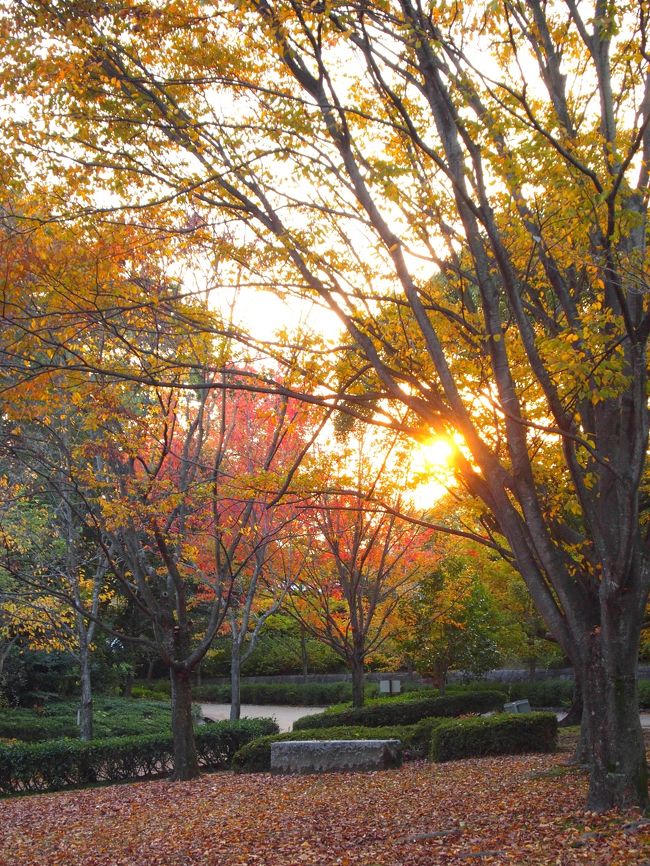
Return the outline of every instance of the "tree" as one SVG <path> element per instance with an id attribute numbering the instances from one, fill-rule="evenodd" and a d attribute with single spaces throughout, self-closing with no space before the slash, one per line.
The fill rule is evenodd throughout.
<path id="1" fill-rule="evenodd" d="M 415 592 L 407 599 L 400 612 L 403 624 L 401 645 L 416 668 L 423 674 L 433 678 L 435 685 L 443 692 L 450 668 L 479 677 L 499 664 L 501 657 L 497 646 L 498 623 L 494 605 L 474 571 L 471 560 L 458 556 L 443 557 L 437 568 L 421 579 Z"/>
<path id="2" fill-rule="evenodd" d="M 221 388 L 204 387 L 212 374 L 206 372 L 194 392 L 152 388 L 145 392 L 119 384 L 96 395 L 93 416 L 87 422 L 106 429 L 100 441 L 85 445 L 94 469 L 76 476 L 77 488 L 82 488 L 87 510 L 87 524 L 91 527 L 122 593 L 138 608 L 143 626 L 139 634 L 126 637 L 153 650 L 168 668 L 171 681 L 174 778 L 187 779 L 198 774 L 191 704 L 191 677 L 224 624 L 234 625 L 238 643 L 232 655 L 242 648 L 261 586 L 274 587 L 269 571 L 292 515 L 284 511 L 281 502 L 301 461 L 324 421 L 303 407 L 282 397 L 252 399 L 243 393 L 231 393 L 224 385 L 224 373 L 219 374 Z M 239 666 L 234 665 L 238 690 Z M 232 703 L 239 709 L 237 692 Z"/>
<path id="3" fill-rule="evenodd" d="M 302 556 L 293 542 L 299 509 L 286 501 L 286 494 L 292 492 L 294 478 L 307 451 L 322 429 L 328 414 L 320 418 L 308 406 L 284 397 L 255 395 L 241 392 L 223 395 L 218 434 L 213 459 L 212 537 L 208 534 L 210 544 L 216 551 L 216 566 L 231 586 L 225 623 L 230 635 L 231 720 L 239 720 L 241 705 L 240 696 L 241 668 L 254 650 L 267 620 L 278 610 L 300 570 Z"/>
<path id="4" fill-rule="evenodd" d="M 420 574 L 433 557 L 430 532 L 399 517 L 402 496 L 392 488 L 398 479 L 383 481 L 394 442 L 379 449 L 368 436 L 358 435 L 355 448 L 339 446 L 339 454 L 327 461 L 319 454 L 320 471 L 327 473 L 330 489 L 310 496 L 303 518 L 304 544 L 307 549 L 299 578 L 295 582 L 289 601 L 290 608 L 308 632 L 325 643 L 344 660 L 351 671 L 353 706 L 362 706 L 364 699 L 364 670 L 367 659 L 381 648 L 396 627 L 395 615 L 399 604 L 414 588 Z M 391 503 L 393 510 L 388 510 L 381 503 Z"/>
<path id="5" fill-rule="evenodd" d="M 17 641 L 30 648 L 48 651 L 61 650 L 72 655 L 78 665 L 80 685 L 79 729 L 81 740 L 92 740 L 93 711 L 91 666 L 93 641 L 101 603 L 110 597 L 105 581 L 107 564 L 103 553 L 89 545 L 83 533 L 83 521 L 79 517 L 73 489 L 69 485 L 65 462 L 70 455 L 65 441 L 72 432 L 69 416 L 57 415 L 57 420 L 42 419 L 38 425 L 32 420 L 21 434 L 19 445 L 15 435 L 9 436 L 3 448 L 17 458 L 3 466 L 4 491 L 12 490 L 11 496 L 5 498 L 0 514 L 0 574 L 4 573 L 3 604 L 3 631 L 9 640 L 8 649 Z M 50 401 L 48 412 L 55 408 Z M 15 483 L 8 483 L 12 475 Z M 15 480 L 22 476 L 22 484 Z M 90 616 L 83 614 L 86 607 Z"/>
<path id="6" fill-rule="evenodd" d="M 505 0 L 485 6 L 420 4 L 409 0 L 333 0 L 322 5 L 292 0 L 258 0 L 212 9 L 163 10 L 144 4 L 137 10 L 24 0 L 4 13 L 13 57 L 5 62 L 4 87 L 27 97 L 39 93 L 20 129 L 21 146 L 57 170 L 70 159 L 84 163 L 88 185 L 110 182 L 124 194 L 130 177 L 156 195 L 189 195 L 211 219 L 242 219 L 258 232 L 245 260 L 257 278 L 315 294 L 339 314 L 357 350 L 346 349 L 348 365 L 362 370 L 348 408 L 362 415 L 364 402 L 377 408 L 365 417 L 421 435 L 456 431 L 464 443 L 456 457 L 456 471 L 467 492 L 481 503 L 484 538 L 515 562 L 544 620 L 583 682 L 591 770 L 589 806 L 596 809 L 647 803 L 647 770 L 638 712 L 636 670 L 640 631 L 650 587 L 646 504 L 641 492 L 648 469 L 647 344 L 650 328 L 646 234 L 650 155 L 650 90 L 647 6 L 639 2 Z M 69 111 L 54 125 L 38 119 L 61 99 Z M 5 118 L 6 137 L 15 136 L 16 117 Z"/>

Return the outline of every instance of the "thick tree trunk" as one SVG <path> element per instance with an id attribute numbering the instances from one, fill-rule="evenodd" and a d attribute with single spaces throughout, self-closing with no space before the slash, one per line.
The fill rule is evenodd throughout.
<path id="1" fill-rule="evenodd" d="M 364 703 L 364 690 L 365 678 L 363 658 L 358 654 L 354 654 L 351 661 L 352 685 L 352 702 L 354 707 L 361 707 Z"/>
<path id="2" fill-rule="evenodd" d="M 241 658 L 239 644 L 234 640 L 232 644 L 231 663 L 231 693 L 230 716 L 230 721 L 239 721 L 241 713 Z"/>
<path id="3" fill-rule="evenodd" d="M 190 672 L 170 667 L 171 689 L 172 723 L 174 763 L 173 780 L 188 780 L 198 777 L 199 771 L 192 715 L 192 698 Z"/>
<path id="4" fill-rule="evenodd" d="M 590 781 L 588 808 L 597 811 L 638 806 L 645 807 L 648 803 L 648 777 L 643 736 L 639 717 L 637 679 L 636 644 L 629 639 L 629 634 L 617 636 L 603 626 L 610 633 L 604 636 L 600 630 L 594 630 L 588 639 L 588 648 L 580 675 L 583 688 L 584 712 L 583 723 L 590 768 Z M 628 617 L 627 628 L 631 625 Z"/>
<path id="5" fill-rule="evenodd" d="M 90 653 L 87 645 L 81 640 L 79 660 L 80 660 L 80 677 L 81 695 L 79 715 L 80 739 L 86 741 L 91 741 L 93 734 L 93 707 L 92 696 L 91 663 Z"/>

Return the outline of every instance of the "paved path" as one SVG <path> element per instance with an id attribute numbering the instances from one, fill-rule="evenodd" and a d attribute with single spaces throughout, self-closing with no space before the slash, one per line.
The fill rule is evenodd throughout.
<path id="1" fill-rule="evenodd" d="M 326 707 L 299 706 L 255 705 L 241 704 L 241 717 L 257 718 L 264 717 L 270 717 L 276 719 L 281 732 L 290 731 L 295 720 L 299 717 L 318 713 L 323 711 Z M 215 721 L 228 719 L 230 715 L 230 704 L 202 703 L 201 708 L 204 716 Z"/>
<path id="2" fill-rule="evenodd" d="M 643 729 L 650 729 L 650 712 L 646 712 L 642 711 L 640 714 L 640 719 L 641 725 Z M 566 715 L 565 711 L 558 711 L 557 714 L 558 720 L 560 720 Z"/>
<path id="3" fill-rule="evenodd" d="M 264 717 L 270 717 L 275 718 L 282 732 L 290 731 L 295 720 L 302 716 L 318 713 L 323 711 L 326 707 L 297 706 L 256 705 L 241 704 L 241 717 L 257 718 Z M 230 704 L 202 703 L 201 707 L 204 716 L 215 721 L 228 719 L 230 714 Z M 642 712 L 640 716 L 641 724 L 644 729 L 650 730 L 650 712 Z M 557 714 L 559 720 L 566 714 L 560 710 Z"/>

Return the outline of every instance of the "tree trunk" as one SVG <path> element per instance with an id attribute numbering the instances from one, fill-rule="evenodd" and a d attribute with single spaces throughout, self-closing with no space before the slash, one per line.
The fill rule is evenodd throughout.
<path id="1" fill-rule="evenodd" d="M 582 690 L 579 678 L 576 674 L 574 685 L 572 703 L 566 715 L 559 723 L 560 727 L 565 727 L 581 725 L 583 714 L 583 705 Z"/>
<path id="2" fill-rule="evenodd" d="M 91 741 L 93 734 L 93 716 L 92 687 L 90 657 L 89 649 L 86 643 L 82 640 L 80 643 L 80 675 L 81 695 L 79 715 L 80 739 L 84 741 Z"/>
<path id="3" fill-rule="evenodd" d="M 307 682 L 308 674 L 308 657 L 306 635 L 305 630 L 301 623 L 300 640 L 301 658 L 303 675 L 305 682 Z"/>
<path id="4" fill-rule="evenodd" d="M 530 681 L 535 681 L 536 675 L 537 658 L 534 652 L 533 641 L 531 638 L 529 641 L 529 655 L 527 659 L 528 673 Z"/>
<path id="5" fill-rule="evenodd" d="M 580 735 L 574 752 L 569 762 L 570 764 L 582 766 L 588 765 L 590 760 L 590 752 L 588 738 L 588 731 L 585 719 L 584 706 L 582 692 L 582 687 L 578 673 L 576 670 L 572 703 L 567 715 L 559 722 L 559 727 L 567 727 L 580 725 Z"/>
<path id="6" fill-rule="evenodd" d="M 351 662 L 352 684 L 352 702 L 354 707 L 362 707 L 364 703 L 364 684 L 365 678 L 363 658 L 359 654 L 355 653 L 352 658 Z"/>
<path id="7" fill-rule="evenodd" d="M 233 639 L 231 657 L 231 692 L 230 721 L 239 721 L 241 713 L 241 663 L 240 648 L 237 641 Z"/>
<path id="8" fill-rule="evenodd" d="M 130 698 L 132 694 L 133 680 L 133 673 L 127 673 L 125 677 L 123 688 L 123 696 L 126 698 Z"/>
<path id="9" fill-rule="evenodd" d="M 198 777 L 199 770 L 192 716 L 192 700 L 190 672 L 172 667 L 170 671 L 174 768 L 172 779 L 180 781 L 192 779 Z"/>
<path id="10" fill-rule="evenodd" d="M 637 678 L 636 645 L 630 646 L 629 634 L 614 636 L 605 624 L 602 629 L 594 629 L 588 639 L 588 647 L 580 675 L 583 688 L 584 711 L 583 722 L 590 767 L 590 780 L 588 808 L 597 811 L 638 806 L 645 807 L 648 803 L 648 777 L 643 737 L 639 716 Z M 622 618 L 617 625 L 622 631 L 630 627 L 629 618 Z"/>

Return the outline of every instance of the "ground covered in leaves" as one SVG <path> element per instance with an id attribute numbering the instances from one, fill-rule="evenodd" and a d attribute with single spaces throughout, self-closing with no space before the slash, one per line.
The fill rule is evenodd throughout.
<path id="1" fill-rule="evenodd" d="M 595 815 L 584 811 L 586 780 L 582 772 L 565 768 L 566 754 L 468 760 L 442 765 L 417 762 L 396 770 L 366 774 L 335 774 L 301 777 L 273 777 L 267 774 L 238 776 L 228 773 L 209 774 L 192 783 L 149 782 L 3 800 L 0 804 L 0 866 L 193 866 L 424 866 L 476 864 L 627 866 L 650 866 L 650 823 L 637 813 Z"/>

